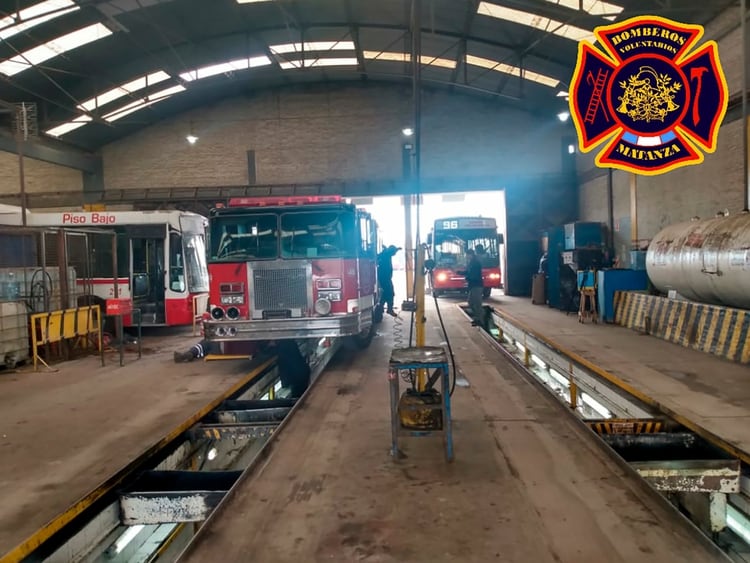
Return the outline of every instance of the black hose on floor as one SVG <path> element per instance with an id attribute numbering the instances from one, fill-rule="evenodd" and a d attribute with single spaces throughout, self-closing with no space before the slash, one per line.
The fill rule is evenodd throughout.
<path id="1" fill-rule="evenodd" d="M 448 350 L 452 366 L 453 378 L 451 383 L 451 387 L 449 395 L 452 396 L 455 390 L 457 375 L 457 371 L 455 359 L 448 335 L 441 314 L 438 299 L 433 291 L 433 298 L 441 328 Z M 433 287 L 432 270 L 428 270 L 428 274 L 430 277 L 430 287 Z"/>

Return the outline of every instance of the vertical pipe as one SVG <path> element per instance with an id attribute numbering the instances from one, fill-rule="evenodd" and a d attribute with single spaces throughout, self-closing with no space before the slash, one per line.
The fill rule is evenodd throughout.
<path id="1" fill-rule="evenodd" d="M 612 252 L 614 248 L 614 206 L 613 197 L 613 169 L 609 168 L 607 176 L 607 195 L 608 217 L 608 234 L 607 245 Z"/>
<path id="2" fill-rule="evenodd" d="M 20 128 L 19 127 L 16 135 L 19 171 L 19 178 L 20 198 L 22 214 L 22 226 L 27 226 L 27 201 L 25 181 L 24 156 L 23 143 Z"/>
<path id="3" fill-rule="evenodd" d="M 415 301 L 417 306 L 416 315 L 415 342 L 417 347 L 421 347 L 425 346 L 425 287 L 424 264 L 424 245 L 418 244 L 416 251 L 416 270 L 415 274 L 416 284 L 416 290 Z M 426 382 L 426 369 L 420 367 L 417 371 L 417 390 L 421 392 L 425 390 Z"/>
<path id="4" fill-rule="evenodd" d="M 57 243 L 58 263 L 60 290 L 60 308 L 65 309 L 70 307 L 70 302 L 67 266 L 67 237 L 65 231 L 61 230 L 57 232 Z"/>
<path id="5" fill-rule="evenodd" d="M 403 196 L 403 201 L 405 225 L 405 245 L 404 249 L 405 263 L 406 285 L 407 299 L 413 299 L 414 265 L 411 212 L 411 195 L 408 194 Z"/>
<path id="6" fill-rule="evenodd" d="M 744 210 L 750 210 L 750 175 L 749 160 L 750 142 L 748 138 L 750 134 L 750 128 L 748 125 L 747 93 L 748 89 L 748 52 L 747 14 L 746 0 L 740 0 L 741 20 L 742 56 L 742 91 L 741 91 L 743 130 L 743 166 L 744 198 Z"/>
<path id="7" fill-rule="evenodd" d="M 638 225 L 637 208 L 638 210 L 637 201 L 637 175 L 634 173 L 630 173 L 630 208 L 631 230 L 631 243 L 633 248 L 636 249 L 638 241 Z"/>

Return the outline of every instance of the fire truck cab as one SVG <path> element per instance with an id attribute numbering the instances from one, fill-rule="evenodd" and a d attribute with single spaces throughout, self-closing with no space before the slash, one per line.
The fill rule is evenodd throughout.
<path id="1" fill-rule="evenodd" d="M 227 207 L 217 207 L 209 213 L 208 265 L 210 278 L 209 319 L 204 322 L 205 339 L 224 343 L 292 339 L 349 337 L 362 347 L 369 345 L 374 333 L 373 317 L 377 296 L 376 268 L 377 226 L 369 214 L 344 201 L 340 196 L 297 196 L 293 197 L 251 197 L 231 199 Z"/>

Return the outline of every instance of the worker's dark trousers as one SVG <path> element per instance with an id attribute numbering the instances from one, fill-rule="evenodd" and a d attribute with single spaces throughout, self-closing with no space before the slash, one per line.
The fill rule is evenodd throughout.
<path id="1" fill-rule="evenodd" d="M 481 324 L 483 321 L 483 287 L 471 287 L 469 291 L 468 301 L 474 321 Z"/>

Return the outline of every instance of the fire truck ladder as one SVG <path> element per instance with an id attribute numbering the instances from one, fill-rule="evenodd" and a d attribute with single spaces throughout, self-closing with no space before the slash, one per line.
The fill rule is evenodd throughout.
<path id="1" fill-rule="evenodd" d="M 594 88 L 587 109 L 584 120 L 585 123 L 594 124 L 596 113 L 601 108 L 606 121 L 610 121 L 602 101 L 602 96 L 609 72 L 599 69 L 595 78 L 591 71 L 588 72 L 586 79 L 587 83 L 592 84 Z"/>

